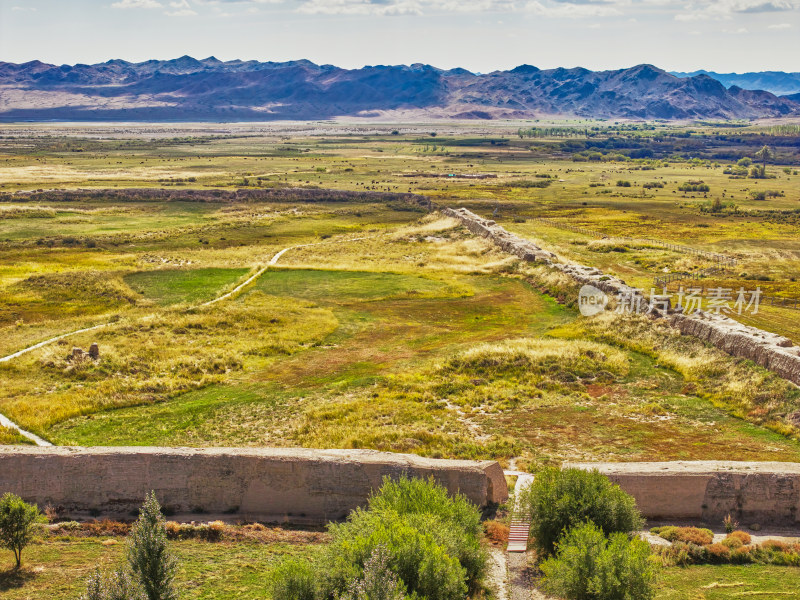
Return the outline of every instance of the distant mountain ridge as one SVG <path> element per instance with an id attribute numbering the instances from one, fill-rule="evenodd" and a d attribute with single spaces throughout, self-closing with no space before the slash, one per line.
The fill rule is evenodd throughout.
<path id="1" fill-rule="evenodd" d="M 726 86 L 705 73 L 681 78 L 650 65 L 607 71 L 592 71 L 582 68 L 542 70 L 526 64 L 511 70 L 477 75 L 464 69 L 445 70 L 422 64 L 366 67 L 352 70 L 300 60 L 287 62 L 221 61 L 213 57 L 200 60 L 185 56 L 172 60 L 151 60 L 135 64 L 120 59 L 93 65 L 52 65 L 36 61 L 20 64 L 0 62 L 0 120 L 119 120 L 144 121 L 326 119 L 337 117 L 438 118 L 527 118 L 556 115 L 607 118 L 661 119 L 731 119 L 800 116 L 800 102 L 767 92 Z"/>
<path id="2" fill-rule="evenodd" d="M 764 90 L 780 96 L 797 95 L 800 91 L 800 72 L 765 71 L 761 72 L 751 72 L 739 74 L 735 73 L 718 73 L 711 71 L 699 70 L 691 72 L 671 72 L 674 76 L 683 77 L 691 77 L 699 75 L 707 75 L 720 82 L 727 88 L 734 86 L 750 90 Z"/>

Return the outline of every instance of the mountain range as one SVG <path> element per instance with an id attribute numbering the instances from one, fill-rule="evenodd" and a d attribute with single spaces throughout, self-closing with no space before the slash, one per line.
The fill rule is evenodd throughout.
<path id="1" fill-rule="evenodd" d="M 691 77 L 699 75 L 707 75 L 720 82 L 726 87 L 738 86 L 744 89 L 767 91 L 777 95 L 795 95 L 800 94 L 800 72 L 765 71 L 761 72 L 751 72 L 739 74 L 735 73 L 719 73 L 711 71 L 700 70 L 691 72 L 670 72 L 676 77 Z"/>
<path id="2" fill-rule="evenodd" d="M 314 120 L 341 117 L 381 117 L 398 120 L 417 118 L 534 118 L 552 116 L 643 119 L 741 119 L 800 116 L 800 98 L 734 85 L 728 88 L 712 73 L 672 74 L 648 64 L 620 70 L 596 71 L 580 68 L 542 70 L 526 64 L 510 70 L 479 74 L 462 69 L 445 70 L 422 64 L 345 69 L 304 60 L 285 62 L 221 61 L 213 57 L 200 60 L 185 56 L 172 60 L 151 60 L 135 64 L 120 59 L 92 65 L 54 65 L 36 61 L 20 64 L 0 62 L 0 120 L 108 120 L 149 121 L 236 120 L 263 121 L 281 119 Z"/>

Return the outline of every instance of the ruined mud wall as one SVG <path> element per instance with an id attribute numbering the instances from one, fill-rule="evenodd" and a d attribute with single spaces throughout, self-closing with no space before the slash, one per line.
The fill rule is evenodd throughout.
<path id="1" fill-rule="evenodd" d="M 484 219 L 464 208 L 458 209 L 443 208 L 439 211 L 445 215 L 459 220 L 474 234 L 488 239 L 505 251 L 515 255 L 524 260 L 533 262 L 537 261 L 550 262 L 557 259 L 556 255 L 541 248 L 529 241 L 508 232 L 501 226 L 497 225 L 495 221 Z"/>
<path id="2" fill-rule="evenodd" d="M 655 520 L 699 520 L 718 527 L 729 513 L 744 526 L 752 524 L 794 526 L 800 524 L 800 464 L 772 462 L 678 461 L 646 463 L 582 463 L 567 465 L 584 469 L 597 469 L 634 497 L 640 510 L 645 517 Z"/>
<path id="3" fill-rule="evenodd" d="M 702 311 L 687 315 L 674 308 L 664 312 L 656 308 L 649 313 L 653 318 L 665 318 L 683 334 L 698 338 L 734 356 L 748 359 L 800 386 L 800 350 L 787 338 L 745 325 L 723 315 L 710 314 Z M 558 262 L 557 256 L 514 234 L 510 233 L 493 221 L 482 218 L 466 209 L 441 209 L 443 214 L 457 218 L 471 231 L 490 240 L 504 250 L 530 262 L 538 261 L 546 263 L 568 275 L 580 285 L 591 285 L 612 296 L 625 296 L 646 301 L 639 290 L 628 285 L 620 279 L 606 275 L 598 269 L 581 265 Z"/>
<path id="4" fill-rule="evenodd" d="M 30 448 L 18 447 L 0 447 L 0 493 L 12 492 L 42 507 L 50 505 L 70 516 L 98 515 L 124 517 L 134 514 L 148 491 L 154 490 L 166 512 L 176 515 L 232 515 L 255 520 L 321 524 L 344 517 L 356 507 L 364 506 L 371 492 L 379 488 L 384 476 L 433 477 L 452 493 L 459 492 L 481 507 L 505 501 L 508 493 L 502 469 L 496 462 L 443 460 L 365 450 L 251 449 L 214 448 L 204 449 L 140 447 L 134 448 Z"/>
<path id="5" fill-rule="evenodd" d="M 672 324 L 684 334 L 696 337 L 735 356 L 748 359 L 800 386 L 800 348 L 793 345 L 792 341 L 785 337 L 742 324 L 723 315 L 699 312 L 691 315 L 673 314 L 669 317 Z"/>

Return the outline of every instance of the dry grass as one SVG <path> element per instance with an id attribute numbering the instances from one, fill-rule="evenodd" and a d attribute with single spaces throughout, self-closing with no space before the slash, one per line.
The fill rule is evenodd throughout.
<path id="1" fill-rule="evenodd" d="M 1 372 L 5 382 L 0 399 L 0 407 L 8 416 L 24 426 L 41 432 L 52 424 L 75 416 L 115 407 L 155 403 L 226 379 L 256 358 L 290 354 L 320 341 L 337 327 L 338 322 L 331 312 L 308 303 L 284 300 L 253 292 L 240 301 L 189 311 L 167 309 L 149 317 L 127 321 L 77 338 L 72 342 L 48 346 L 17 362 L 3 364 Z M 87 346 L 90 340 L 97 340 L 101 349 L 100 360 L 74 360 L 67 353 L 71 343 Z"/>
<path id="2" fill-rule="evenodd" d="M 747 361 L 733 358 L 722 351 L 706 345 L 697 339 L 681 335 L 677 330 L 662 322 L 654 322 L 644 316 L 619 315 L 607 312 L 590 319 L 581 319 L 553 334 L 574 339 L 588 337 L 608 342 L 652 356 L 661 364 L 675 370 L 682 375 L 693 392 L 728 410 L 735 416 L 795 438 L 800 434 L 785 418 L 797 409 L 800 404 L 800 391 L 789 382 Z"/>
<path id="3" fill-rule="evenodd" d="M 33 443 L 29 439 L 21 435 L 18 430 L 14 428 L 6 427 L 0 425 L 0 445 L 8 445 L 29 444 Z"/>

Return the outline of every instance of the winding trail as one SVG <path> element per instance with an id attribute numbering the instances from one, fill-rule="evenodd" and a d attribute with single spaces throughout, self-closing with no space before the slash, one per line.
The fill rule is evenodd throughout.
<path id="1" fill-rule="evenodd" d="M 231 291 L 197 306 L 202 307 L 209 306 L 232 297 L 258 279 L 270 266 L 274 266 L 285 253 L 293 249 L 332 243 L 344 243 L 364 240 L 375 236 L 363 236 L 363 237 L 340 240 L 333 240 L 286 247 L 276 253 L 265 266 L 260 268 L 245 281 L 237 286 Z M 61 334 L 22 349 L 6 356 L 0 357 L 0 363 L 6 362 L 32 351 L 71 336 L 99 329 L 112 324 L 107 322 Z M 52 446 L 52 444 L 36 435 L 23 429 L 0 412 L 0 426 L 15 429 L 23 436 L 27 438 L 39 446 Z"/>
<path id="2" fill-rule="evenodd" d="M 332 243 L 343 243 L 369 239 L 369 235 L 364 237 L 345 239 L 347 240 L 336 240 L 291 246 L 284 248 L 275 254 L 269 261 L 266 266 L 262 267 L 255 273 L 245 281 L 237 286 L 232 290 L 212 300 L 199 305 L 202 307 L 209 306 L 229 298 L 235 295 L 242 290 L 255 281 L 266 271 L 272 266 L 276 265 L 279 259 L 287 252 L 294 249 Z"/>
<path id="3" fill-rule="evenodd" d="M 110 323 L 103 323 L 97 325 L 65 333 L 43 341 L 6 356 L 0 358 L 0 363 L 7 362 L 26 353 L 55 342 L 70 336 L 98 329 L 106 326 Z"/>

